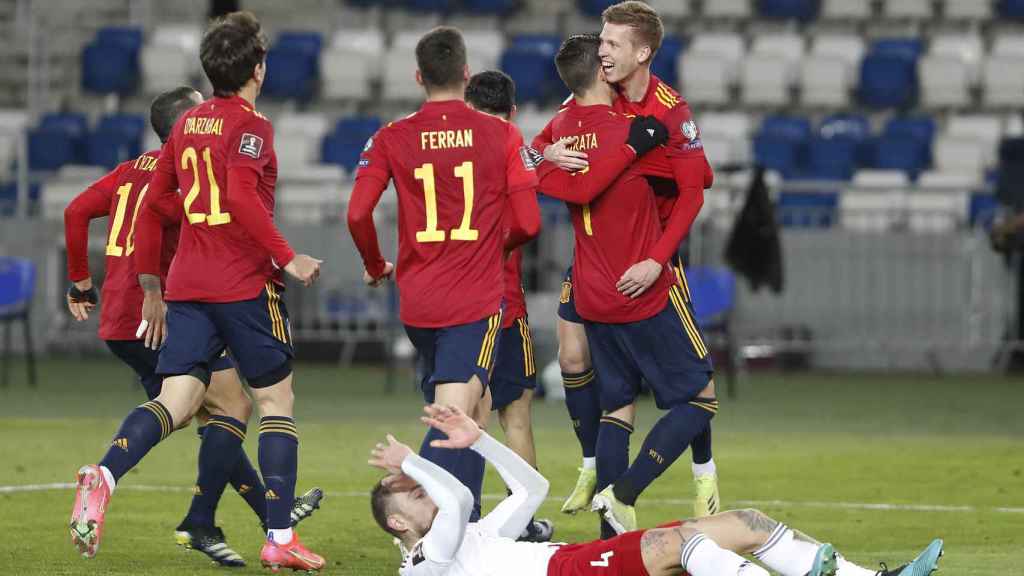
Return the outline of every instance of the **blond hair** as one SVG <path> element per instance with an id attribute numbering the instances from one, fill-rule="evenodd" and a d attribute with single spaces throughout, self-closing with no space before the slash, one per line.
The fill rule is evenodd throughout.
<path id="1" fill-rule="evenodd" d="M 664 27 L 661 19 L 657 12 L 644 2 L 633 0 L 628 0 L 611 6 L 604 10 L 602 17 L 604 23 L 629 26 L 633 29 L 634 39 L 638 44 L 650 46 L 651 51 L 651 61 L 660 48 L 664 34 Z"/>

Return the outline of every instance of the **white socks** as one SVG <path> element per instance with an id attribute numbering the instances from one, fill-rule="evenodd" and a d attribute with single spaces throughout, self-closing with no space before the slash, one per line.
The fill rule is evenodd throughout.
<path id="1" fill-rule="evenodd" d="M 768 572 L 733 552 L 723 549 L 703 534 L 698 533 L 687 542 L 682 551 L 681 564 L 686 571 L 692 576 L 769 576 Z"/>
<path id="2" fill-rule="evenodd" d="M 271 529 L 268 531 L 270 536 L 277 545 L 284 545 L 290 543 L 293 537 L 293 532 L 292 528 L 288 528 L 284 529 Z"/>
<path id="3" fill-rule="evenodd" d="M 819 545 L 795 539 L 793 531 L 785 525 L 780 523 L 771 534 L 766 544 L 753 553 L 755 557 L 771 569 L 785 576 L 803 576 L 811 570 Z"/>
<path id="4" fill-rule="evenodd" d="M 840 555 L 838 558 L 838 565 L 837 576 L 877 576 L 877 572 L 872 570 L 866 569 L 856 565 L 846 560 Z"/>
<path id="5" fill-rule="evenodd" d="M 716 467 L 713 458 L 707 462 L 702 464 L 692 463 L 692 469 L 694 477 L 710 475 L 716 475 Z"/>
<path id="6" fill-rule="evenodd" d="M 596 470 L 596 457 L 582 457 L 582 468 L 585 470 Z"/>
<path id="7" fill-rule="evenodd" d="M 103 475 L 105 480 L 109 487 L 110 493 L 112 495 L 114 491 L 116 486 L 116 482 L 112 474 L 108 468 L 104 466 L 99 466 L 100 470 Z"/>

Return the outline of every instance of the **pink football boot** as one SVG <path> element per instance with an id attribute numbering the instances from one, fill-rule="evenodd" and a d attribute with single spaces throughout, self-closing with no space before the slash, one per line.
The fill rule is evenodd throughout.
<path id="1" fill-rule="evenodd" d="M 268 535 L 260 554 L 260 559 L 263 566 L 276 573 L 282 568 L 289 568 L 295 571 L 300 570 L 310 572 L 318 571 L 326 564 L 322 557 L 308 550 L 300 541 L 297 533 L 293 533 L 292 540 L 287 544 L 277 544 Z"/>
<path id="2" fill-rule="evenodd" d="M 98 549 L 102 533 L 106 510 L 110 499 L 110 488 L 100 468 L 94 464 L 81 467 L 77 474 L 76 495 L 70 521 L 70 531 L 72 542 L 84 558 L 90 558 L 94 557 Z"/>

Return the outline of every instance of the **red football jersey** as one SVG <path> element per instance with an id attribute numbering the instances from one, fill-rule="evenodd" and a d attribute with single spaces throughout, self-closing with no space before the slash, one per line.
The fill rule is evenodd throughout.
<path id="1" fill-rule="evenodd" d="M 274 193 L 277 174 L 277 162 L 273 146 L 273 133 L 270 121 L 240 96 L 212 98 L 186 112 L 177 122 L 159 160 L 153 183 L 153 209 L 168 218 L 175 202 L 182 204 L 184 213 L 177 253 L 168 275 L 166 301 L 232 302 L 255 298 L 270 279 L 280 283 L 281 270 L 295 255 L 273 225 Z"/>
<path id="2" fill-rule="evenodd" d="M 71 202 L 65 211 L 65 236 L 67 247 L 67 261 L 69 280 L 79 281 L 89 277 L 88 254 L 88 226 L 91 219 L 109 217 L 106 248 L 106 270 L 101 292 L 99 337 L 105 340 L 134 340 L 141 318 L 143 292 L 138 282 L 136 268 L 133 262 L 135 223 L 160 153 L 154 150 L 121 164 L 108 174 L 91 185 Z M 179 229 L 175 226 L 164 231 L 162 242 L 161 276 L 165 278 L 175 251 Z"/>
<path id="3" fill-rule="evenodd" d="M 505 262 L 504 269 L 504 307 L 502 328 L 512 327 L 517 319 L 525 317 L 527 313 L 524 291 L 522 285 L 521 272 L 522 252 L 517 248 L 510 253 Z"/>
<path id="4" fill-rule="evenodd" d="M 630 266 L 647 258 L 662 235 L 662 231 L 654 196 L 644 175 L 633 166 L 618 174 L 611 186 L 600 188 L 589 203 L 568 203 L 575 232 L 575 247 L 573 279 L 577 310 L 584 319 L 606 323 L 627 323 L 650 318 L 664 309 L 672 279 L 667 267 L 654 285 L 638 298 L 632 299 L 618 292 L 616 283 Z M 563 109 L 553 121 L 551 134 L 555 140 L 567 137 L 573 139 L 571 149 L 587 152 L 592 167 L 608 165 L 619 161 L 623 154 L 635 155 L 625 143 L 631 122 L 608 106 L 576 106 Z M 557 197 L 566 186 L 560 183 L 551 189 L 549 177 L 570 178 L 555 165 L 545 162 L 539 168 L 541 192 Z M 583 178 L 590 170 L 575 174 Z"/>
<path id="5" fill-rule="evenodd" d="M 367 143 L 359 163 L 356 190 L 361 190 L 360 180 L 374 180 L 379 184 L 394 179 L 399 209 L 398 235 L 399 245 L 396 278 L 400 294 L 400 317 L 405 324 L 420 327 L 446 327 L 473 322 L 499 312 L 504 290 L 503 265 L 506 207 L 518 194 L 535 194 L 536 178 L 533 162 L 523 146 L 521 133 L 512 123 L 471 109 L 462 101 L 426 102 L 418 112 L 384 127 Z M 376 258 L 375 238 L 363 240 L 359 232 L 352 232 L 365 261 Z"/>

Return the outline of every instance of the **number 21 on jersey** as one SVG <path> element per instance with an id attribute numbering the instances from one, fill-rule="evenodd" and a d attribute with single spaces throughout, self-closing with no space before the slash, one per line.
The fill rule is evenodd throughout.
<path id="1" fill-rule="evenodd" d="M 209 203 L 210 213 L 194 213 L 189 210 L 201 191 L 200 180 L 199 157 L 195 148 L 190 146 L 182 152 L 180 166 L 181 170 L 191 170 L 193 177 L 192 184 L 185 198 L 184 208 L 189 224 L 205 223 L 210 226 L 225 224 L 231 222 L 231 213 L 221 211 L 220 200 L 220 189 L 213 172 L 210 148 L 205 146 L 202 151 L 202 159 L 205 166 L 205 170 L 209 191 Z"/>
<path id="2" fill-rule="evenodd" d="M 426 217 L 426 229 L 416 232 L 416 241 L 422 243 L 444 242 L 446 238 L 446 231 L 438 229 L 438 210 L 434 164 L 426 163 L 415 169 L 413 174 L 416 179 L 423 182 Z M 471 228 L 471 221 L 474 198 L 474 184 L 473 165 L 472 161 L 466 161 L 454 168 L 454 175 L 462 181 L 463 187 L 464 207 L 463 216 L 459 227 L 450 231 L 451 240 L 458 241 L 476 241 L 479 236 L 479 231 Z"/>

